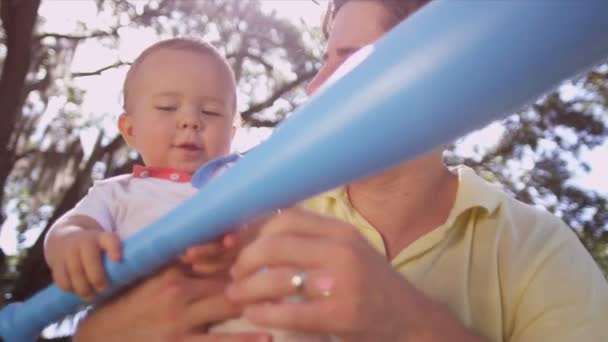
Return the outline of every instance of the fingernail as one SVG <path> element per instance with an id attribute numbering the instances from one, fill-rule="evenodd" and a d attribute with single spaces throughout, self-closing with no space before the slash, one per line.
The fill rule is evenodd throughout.
<path id="1" fill-rule="evenodd" d="M 229 233 L 223 240 L 223 247 L 228 249 L 232 248 L 237 245 L 238 240 L 236 234 Z"/>

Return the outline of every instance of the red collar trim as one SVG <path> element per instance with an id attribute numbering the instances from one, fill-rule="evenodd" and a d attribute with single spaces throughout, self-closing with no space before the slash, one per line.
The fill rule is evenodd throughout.
<path id="1" fill-rule="evenodd" d="M 191 174 L 178 170 L 169 168 L 155 167 L 148 167 L 140 165 L 134 165 L 133 170 L 133 176 L 137 178 L 157 178 L 169 180 L 174 182 L 183 183 L 191 181 Z"/>

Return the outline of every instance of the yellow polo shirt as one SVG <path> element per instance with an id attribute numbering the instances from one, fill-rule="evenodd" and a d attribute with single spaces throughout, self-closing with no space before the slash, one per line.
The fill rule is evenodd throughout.
<path id="1" fill-rule="evenodd" d="M 460 167 L 453 170 L 459 175 L 459 185 L 455 204 L 446 222 L 402 250 L 391 262 L 392 266 L 420 290 L 443 304 L 467 327 L 490 341 L 524 342 L 563 341 L 608 342 L 608 284 L 596 264 L 575 235 L 563 222 L 549 213 L 520 202 L 506 195 L 498 186 L 487 183 L 468 168 Z M 384 244 L 379 233 L 359 214 L 350 205 L 344 189 L 340 188 L 323 194 L 302 203 L 303 207 L 341 219 L 354 225 L 380 253 L 386 254 Z"/>

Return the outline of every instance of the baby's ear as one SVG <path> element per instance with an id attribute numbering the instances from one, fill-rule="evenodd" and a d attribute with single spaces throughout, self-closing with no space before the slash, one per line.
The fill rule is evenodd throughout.
<path id="1" fill-rule="evenodd" d="M 127 113 L 122 113 L 118 119 L 118 128 L 123 138 L 129 146 L 134 147 L 134 137 L 135 137 L 133 128 L 132 117 Z"/>

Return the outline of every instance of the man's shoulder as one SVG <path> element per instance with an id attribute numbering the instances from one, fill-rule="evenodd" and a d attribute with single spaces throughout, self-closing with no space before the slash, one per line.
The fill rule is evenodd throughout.
<path id="1" fill-rule="evenodd" d="M 509 228 L 511 237 L 521 240 L 528 240 L 533 241 L 544 246 L 551 240 L 559 241 L 570 240 L 578 240 L 572 230 L 566 224 L 563 220 L 543 207 L 529 204 L 519 200 L 509 195 L 505 194 L 499 209 L 496 213 L 499 217 L 499 221 L 504 224 L 505 228 Z"/>
<path id="2" fill-rule="evenodd" d="M 458 190 L 464 193 L 460 206 L 468 208 L 477 207 L 485 208 L 484 217 L 480 218 L 482 222 L 488 221 L 498 229 L 516 230 L 526 234 L 535 233 L 546 234 L 552 232 L 571 232 L 562 220 L 542 207 L 531 205 L 517 199 L 499 184 L 490 182 L 478 175 L 472 170 L 468 168 L 459 168 L 458 172 L 460 179 L 461 185 L 464 189 Z"/>
<path id="3" fill-rule="evenodd" d="M 495 243 L 498 248 L 497 252 L 502 255 L 502 259 L 520 260 L 528 260 L 537 257 L 541 258 L 546 253 L 550 253 L 565 246 L 582 245 L 575 233 L 561 219 L 543 207 L 528 204 L 517 199 L 499 185 L 489 183 L 469 169 L 461 172 L 461 180 L 467 188 L 466 205 L 460 205 L 467 208 L 481 208 L 485 209 L 474 211 L 469 222 L 475 222 L 477 240 L 484 244 Z M 578 247 L 571 251 L 575 253 L 580 252 Z"/>

